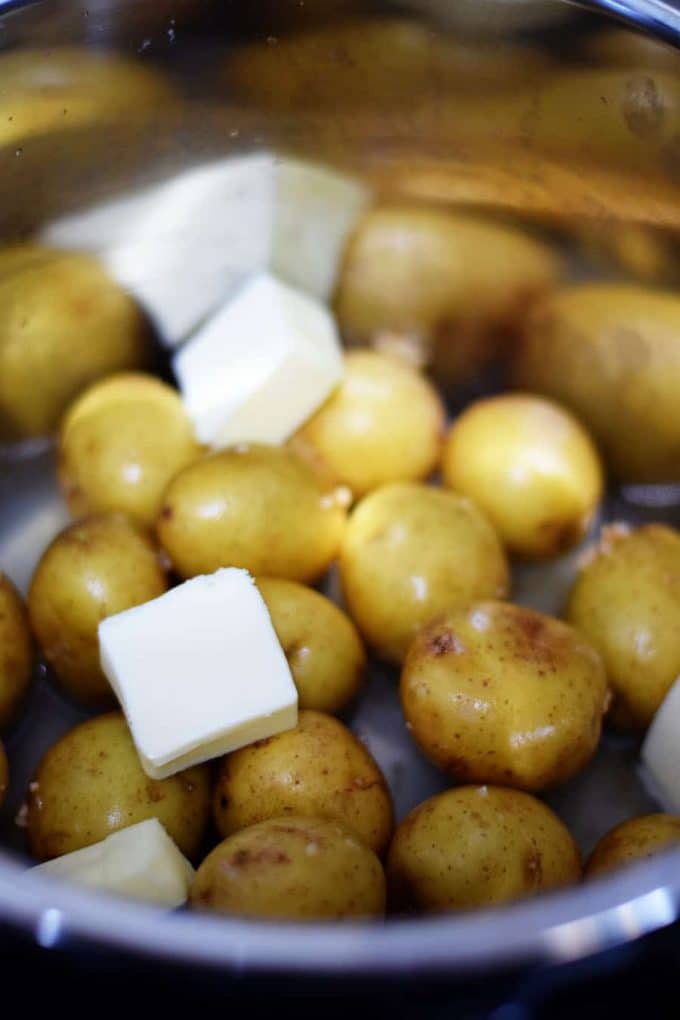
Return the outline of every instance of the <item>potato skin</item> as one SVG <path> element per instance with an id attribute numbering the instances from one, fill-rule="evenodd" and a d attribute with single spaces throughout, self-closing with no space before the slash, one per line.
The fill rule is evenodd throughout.
<path id="1" fill-rule="evenodd" d="M 12 440 L 45 435 L 54 431 L 64 410 L 79 392 L 97 379 L 112 372 L 142 367 L 149 359 L 149 336 L 146 321 L 131 297 L 109 278 L 94 259 L 83 254 L 56 251 L 51 257 L 28 261 L 13 272 L 0 273 L 0 440 Z"/>
<path id="2" fill-rule="evenodd" d="M 390 793 L 378 765 L 356 737 L 341 723 L 331 716 L 310 710 L 302 710 L 297 727 L 234 752 L 224 758 L 215 790 L 213 803 L 215 823 L 221 835 L 226 836 L 264 819 L 292 814 L 329 818 L 347 825 L 376 853 L 382 854 L 386 848 L 392 831 L 393 815 Z"/>
<path id="3" fill-rule="evenodd" d="M 437 392 L 419 372 L 392 357 L 372 351 L 358 350 L 345 355 L 345 377 L 330 398 L 302 427 L 291 440 L 292 448 L 337 484 L 347 485 L 356 499 L 383 484 L 396 481 L 420 480 L 429 476 L 438 464 L 444 427 L 445 411 Z"/>
<path id="4" fill-rule="evenodd" d="M 460 910 L 505 903 L 549 889 L 579 882 L 581 874 L 580 857 L 574 840 L 559 818 L 541 801 L 520 791 L 490 786 L 463 786 L 432 797 L 414 809 L 397 829 L 388 855 L 387 872 L 390 905 L 400 912 L 434 912 Z"/>
<path id="5" fill-rule="evenodd" d="M 89 517 L 68 527 L 57 536 L 44 553 L 33 576 L 28 597 L 28 607 L 32 627 L 47 661 L 52 668 L 61 687 L 76 700 L 93 707 L 115 705 L 115 697 L 100 667 L 97 628 L 102 619 L 157 597 L 167 590 L 167 580 L 152 542 L 122 515 L 110 514 Z"/>
<path id="6" fill-rule="evenodd" d="M 458 608 L 484 598 L 502 597 L 507 594 L 509 583 L 508 565 L 500 542 L 491 525 L 471 501 L 454 493 L 414 483 L 396 483 L 374 490 L 357 505 L 349 518 L 340 556 L 340 573 L 343 592 L 349 612 L 368 644 L 384 659 L 397 663 L 402 661 L 410 643 L 420 627 L 440 613 Z"/>
<path id="7" fill-rule="evenodd" d="M 33 644 L 30 632 L 28 615 L 22 599 L 9 578 L 0 569 L 0 732 L 15 722 L 25 699 L 31 680 L 33 660 Z"/>
<path id="8" fill-rule="evenodd" d="M 157 523 L 158 537 L 180 575 L 185 578 L 204 573 L 210 573 L 223 566 L 235 566 L 247 569 L 254 574 L 265 574 L 311 583 L 324 572 L 336 556 L 345 522 L 345 509 L 332 495 L 321 492 L 309 467 L 289 449 L 261 444 L 242 444 L 204 458 L 181 471 L 167 488 Z"/>
<path id="9" fill-rule="evenodd" d="M 199 457 L 201 451 L 178 392 L 154 377 L 140 373 L 120 373 L 94 384 L 71 405 L 62 423 L 60 434 L 58 469 L 60 483 L 72 516 L 81 517 L 91 513 L 124 512 L 141 525 L 152 526 L 158 514 L 166 486 L 180 470 Z"/>
<path id="10" fill-rule="evenodd" d="M 311 709 L 332 714 L 340 712 L 355 696 L 363 684 L 366 665 L 366 655 L 359 635 L 352 621 L 329 599 L 314 590 L 292 581 L 272 578 L 257 578 L 257 586 L 267 606 L 275 630 L 289 664 L 298 693 L 299 709 Z"/>
<path id="11" fill-rule="evenodd" d="M 9 769 L 7 757 L 2 741 L 0 741 L 0 806 L 2 805 L 9 785 Z"/>
<path id="12" fill-rule="evenodd" d="M 676 844 L 680 844 L 680 817 L 661 813 L 656 813 L 627 820 L 609 831 L 597 844 L 587 862 L 585 870 L 585 877 L 590 878 L 650 857 Z"/>
<path id="13" fill-rule="evenodd" d="M 529 394 L 505 394 L 474 402 L 455 421 L 445 443 L 442 466 L 445 485 L 473 499 L 495 527 L 506 548 L 515 555 L 529 559 L 543 559 L 558 556 L 578 543 L 586 534 L 602 496 L 603 474 L 596 448 L 579 422 L 557 404 Z"/>
<path id="14" fill-rule="evenodd" d="M 674 293 L 628 284 L 602 284 L 568 286 L 543 299 L 529 315 L 523 335 L 513 357 L 513 375 L 516 385 L 556 399 L 571 409 L 591 431 L 615 476 L 629 482 L 670 482 L 680 480 L 680 401 L 680 298 Z"/>
<path id="15" fill-rule="evenodd" d="M 242 830 L 226 839 L 208 855 L 199 868 L 190 891 L 190 903 L 193 908 L 249 917 L 303 920 L 382 916 L 385 905 L 385 879 L 380 860 L 348 828 L 336 822 L 323 819 L 287 815 L 266 820 Z"/>
<path id="16" fill-rule="evenodd" d="M 98 842 L 113 832 L 152 817 L 157 817 L 185 855 L 195 859 L 206 829 L 210 812 L 210 788 L 209 769 L 205 766 L 193 767 L 164 780 L 151 780 L 142 770 L 126 721 L 121 712 L 112 712 L 91 719 L 73 728 L 48 750 L 39 765 L 28 792 L 28 843 L 30 852 L 37 860 L 47 860 Z"/>
<path id="17" fill-rule="evenodd" d="M 599 651 L 604 661 L 613 695 L 610 717 L 616 727 L 641 731 L 646 729 L 680 671 L 680 635 L 677 624 L 680 613 L 680 534 L 665 525 L 651 524 L 632 530 L 618 524 L 603 529 L 598 543 L 578 574 L 568 599 L 565 616 Z"/>
<path id="18" fill-rule="evenodd" d="M 402 672 L 400 690 L 403 711 L 411 734 L 428 758 L 458 782 L 497 783 L 533 792 L 567 780 L 585 765 L 596 749 L 609 696 L 604 668 L 596 651 L 574 629 L 560 621 L 525 608 L 498 602 L 486 602 L 446 615 L 424 628 L 411 645 Z"/>

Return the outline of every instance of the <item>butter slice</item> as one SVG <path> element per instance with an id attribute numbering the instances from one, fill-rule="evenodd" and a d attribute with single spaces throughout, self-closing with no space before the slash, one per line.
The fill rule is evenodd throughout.
<path id="1" fill-rule="evenodd" d="M 659 800 L 664 810 L 674 813 L 680 813 L 680 677 L 673 684 L 655 715 L 641 748 L 641 757 L 650 782 L 651 791 Z"/>
<path id="2" fill-rule="evenodd" d="M 194 869 L 182 854 L 156 817 L 113 833 L 102 841 L 35 867 L 30 872 L 42 873 L 117 895 L 133 897 L 170 908 L 180 907 L 186 901 L 189 888 L 194 876 Z"/>
<path id="3" fill-rule="evenodd" d="M 144 770 L 151 778 L 159 779 L 297 725 L 297 691 L 264 601 L 247 570 L 224 568 L 211 575 L 195 577 L 151 601 L 109 617 L 98 625 L 101 665 L 124 710 Z"/>
<path id="4" fill-rule="evenodd" d="M 218 447 L 244 442 L 283 443 L 321 405 L 343 377 L 343 363 L 339 339 L 333 318 L 323 305 L 266 273 L 253 276 L 174 357 L 173 365 L 187 412 L 193 423 L 197 438 L 203 443 Z"/>
<path id="5" fill-rule="evenodd" d="M 369 201 L 370 193 L 363 184 L 330 168 L 264 152 L 223 159 L 188 170 L 164 182 L 52 222 L 42 231 L 41 239 L 51 245 L 96 253 L 112 277 L 134 294 L 153 319 L 163 343 L 174 348 L 250 274 L 268 269 L 323 302 L 332 294 L 345 241 Z"/>

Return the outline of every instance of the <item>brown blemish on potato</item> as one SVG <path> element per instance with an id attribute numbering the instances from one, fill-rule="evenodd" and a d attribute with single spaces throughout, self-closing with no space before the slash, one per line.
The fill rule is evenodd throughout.
<path id="1" fill-rule="evenodd" d="M 536 889 L 542 886 L 543 874 L 542 856 L 539 850 L 535 848 L 527 855 L 524 864 L 524 871 L 528 887 Z"/>
<path id="2" fill-rule="evenodd" d="M 465 649 L 463 645 L 451 630 L 437 632 L 427 639 L 426 649 L 436 657 L 452 654 L 458 655 L 463 653 Z"/>
<path id="3" fill-rule="evenodd" d="M 282 851 L 269 847 L 264 847 L 258 850 L 241 849 L 236 851 L 227 861 L 221 862 L 222 868 L 226 870 L 233 868 L 245 869 L 246 868 L 291 863 L 288 855 Z"/>
<path id="4" fill-rule="evenodd" d="M 160 518 L 165 521 L 169 521 L 173 519 L 174 515 L 174 511 L 171 506 L 165 505 L 167 506 L 163 506 L 160 512 Z"/>
<path id="5" fill-rule="evenodd" d="M 621 104 L 621 111 L 625 122 L 632 134 L 641 139 L 647 140 L 659 135 L 663 127 L 666 113 L 662 99 L 655 81 L 649 74 L 637 74 L 632 76 L 627 80 Z"/>

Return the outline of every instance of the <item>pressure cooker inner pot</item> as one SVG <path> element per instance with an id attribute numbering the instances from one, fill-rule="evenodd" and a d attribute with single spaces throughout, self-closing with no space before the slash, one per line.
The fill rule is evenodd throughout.
<path id="1" fill-rule="evenodd" d="M 0 814 L 0 917 L 34 928 L 45 945 L 65 930 L 146 950 L 260 966 L 324 967 L 458 966 L 525 955 L 579 955 L 674 919 L 679 852 L 643 859 L 678 840 L 675 818 L 652 819 L 602 845 L 582 883 L 581 865 L 608 831 L 630 819 L 680 810 L 674 732 L 680 591 L 678 388 L 680 384 L 680 57 L 667 45 L 562 2 L 261 3 L 0 4 L 0 719 L 9 772 Z M 153 906 L 102 896 L 101 888 L 156 899 Z M 53 875 L 25 870 L 49 859 L 65 862 Z"/>

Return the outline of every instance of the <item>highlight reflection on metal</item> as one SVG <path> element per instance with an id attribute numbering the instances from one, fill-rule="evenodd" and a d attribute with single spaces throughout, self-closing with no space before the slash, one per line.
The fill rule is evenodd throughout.
<path id="1" fill-rule="evenodd" d="M 665 0 L 598 0 L 576 0 L 579 6 L 602 12 L 608 12 L 623 18 L 642 29 L 659 35 L 680 46 L 680 4 L 665 2 Z"/>

